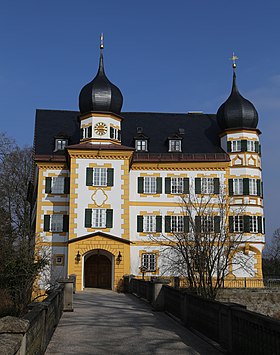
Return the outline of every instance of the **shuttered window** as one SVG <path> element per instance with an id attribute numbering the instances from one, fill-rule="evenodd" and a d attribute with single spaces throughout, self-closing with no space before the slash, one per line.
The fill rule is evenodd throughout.
<path id="1" fill-rule="evenodd" d="M 145 271 L 150 272 L 156 271 L 156 254 L 154 253 L 143 253 L 142 256 L 141 266 L 145 268 Z"/>
<path id="2" fill-rule="evenodd" d="M 236 195 L 243 195 L 243 179 L 241 178 L 235 178 L 237 179 L 233 179 L 233 194 Z"/>
<path id="3" fill-rule="evenodd" d="M 214 232 L 214 217 L 212 216 L 201 216 L 201 233 L 210 233 Z"/>
<path id="4" fill-rule="evenodd" d="M 231 141 L 231 152 L 240 152 L 241 150 L 241 140 L 235 140 Z"/>
<path id="5" fill-rule="evenodd" d="M 112 228 L 113 224 L 113 210 L 111 209 L 86 209 L 85 212 L 85 227 L 88 228 Z"/>
<path id="6" fill-rule="evenodd" d="M 146 216 L 144 216 L 143 221 L 144 222 L 143 227 L 143 232 L 156 232 L 156 216 L 148 215 Z"/>
<path id="7" fill-rule="evenodd" d="M 184 187 L 183 182 L 184 184 L 183 178 L 177 177 L 173 177 L 175 178 L 171 178 L 171 194 L 182 194 L 184 191 Z"/>
<path id="8" fill-rule="evenodd" d="M 184 216 L 171 216 L 171 231 L 174 233 L 180 233 L 184 232 Z"/>
<path id="9" fill-rule="evenodd" d="M 249 179 L 249 195 L 257 195 L 258 193 L 257 179 Z"/>
<path id="10" fill-rule="evenodd" d="M 163 193 L 162 192 L 162 178 L 158 177 L 154 177 L 149 176 L 145 177 L 139 177 L 138 180 L 138 193 L 153 194 Z"/>
<path id="11" fill-rule="evenodd" d="M 55 214 L 51 215 L 45 215 L 44 218 L 44 231 L 51 232 L 68 232 L 69 221 L 69 217 L 68 215 L 58 214 Z"/>
<path id="12" fill-rule="evenodd" d="M 233 216 L 233 232 L 243 232 L 244 230 L 244 219 L 243 217 L 245 216 Z"/>
<path id="13" fill-rule="evenodd" d="M 112 168 L 101 168 L 98 167 L 94 168 L 87 168 L 86 171 L 86 185 L 89 186 L 113 186 L 114 182 L 114 169 Z"/>
<path id="14" fill-rule="evenodd" d="M 258 233 L 258 220 L 257 216 L 250 216 L 250 220 L 249 218 L 250 224 L 250 232 L 254 233 Z"/>
<path id="15" fill-rule="evenodd" d="M 69 193 L 69 189 L 70 181 L 69 177 L 64 177 L 59 176 L 55 177 L 46 177 L 45 184 L 45 191 L 46 193 L 57 194 L 65 194 Z"/>

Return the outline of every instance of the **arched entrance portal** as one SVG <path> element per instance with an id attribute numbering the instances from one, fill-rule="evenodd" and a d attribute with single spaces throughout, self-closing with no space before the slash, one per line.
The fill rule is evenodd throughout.
<path id="1" fill-rule="evenodd" d="M 97 288 L 112 289 L 112 262 L 110 258 L 106 255 L 98 252 L 90 255 L 85 259 L 84 268 L 84 286 L 86 287 Z"/>

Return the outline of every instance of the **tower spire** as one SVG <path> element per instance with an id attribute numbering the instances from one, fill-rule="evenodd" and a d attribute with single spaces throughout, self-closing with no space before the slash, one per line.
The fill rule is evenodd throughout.
<path id="1" fill-rule="evenodd" d="M 104 46 L 104 36 L 102 32 L 100 35 L 100 49 L 103 50 Z"/>
<path id="2" fill-rule="evenodd" d="M 100 52 L 99 69 L 99 73 L 103 73 L 104 75 L 104 64 L 103 57 L 104 41 L 104 36 L 102 32 L 100 35 Z"/>
<path id="3" fill-rule="evenodd" d="M 230 59 L 232 60 L 233 76 L 232 92 L 236 92 L 238 91 L 236 83 L 236 66 L 237 68 L 236 60 L 240 59 L 235 55 L 234 51 L 232 54 L 232 57 Z"/>

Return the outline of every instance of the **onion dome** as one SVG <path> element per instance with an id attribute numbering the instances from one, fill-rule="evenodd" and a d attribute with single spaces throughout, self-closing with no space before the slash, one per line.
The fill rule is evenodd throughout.
<path id="1" fill-rule="evenodd" d="M 83 87 L 80 93 L 79 98 L 79 105 L 80 113 L 83 114 L 90 112 L 110 112 L 114 113 L 119 114 L 121 110 L 123 101 L 123 97 L 121 92 L 118 87 L 111 83 L 108 79 L 105 73 L 104 67 L 103 54 L 103 37 L 101 34 L 100 55 L 99 68 L 97 74 L 94 79 Z"/>
<path id="2" fill-rule="evenodd" d="M 232 90 L 230 95 L 226 101 L 221 105 L 217 112 L 217 119 L 219 126 L 223 129 L 229 129 L 244 128 L 253 129 L 257 127 L 258 121 L 258 114 L 253 104 L 248 100 L 243 97 L 239 92 L 236 83 L 236 74 L 235 70 L 236 68 L 235 59 L 239 59 L 233 55 L 233 70 L 234 68 L 233 79 Z"/>

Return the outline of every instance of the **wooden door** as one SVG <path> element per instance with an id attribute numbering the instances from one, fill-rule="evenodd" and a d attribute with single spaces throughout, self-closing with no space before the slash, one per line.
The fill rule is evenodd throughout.
<path id="1" fill-rule="evenodd" d="M 111 289 L 111 280 L 112 276 L 111 272 L 112 268 L 111 261 L 105 255 L 93 254 L 86 260 L 85 265 L 85 287 Z"/>

